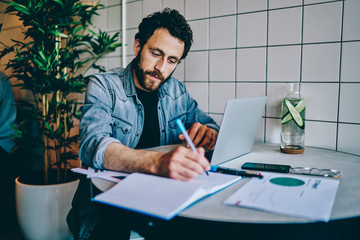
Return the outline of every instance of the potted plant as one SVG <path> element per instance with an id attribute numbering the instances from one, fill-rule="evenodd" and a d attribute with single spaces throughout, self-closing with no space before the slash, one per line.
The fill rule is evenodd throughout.
<path id="1" fill-rule="evenodd" d="M 89 5 L 80 0 L 15 0 L 11 1 L 0 0 L 8 5 L 5 14 L 12 14 L 17 16 L 22 23 L 24 39 L 20 40 L 12 39 L 13 44 L 4 48 L 0 53 L 0 58 L 10 54 L 10 59 L 5 66 L 12 71 L 10 78 L 14 78 L 17 82 L 16 86 L 31 93 L 31 98 L 18 105 L 23 109 L 28 110 L 22 122 L 15 128 L 16 133 L 13 137 L 17 145 L 15 151 L 21 149 L 32 149 L 36 146 L 41 146 L 41 155 L 43 159 L 43 173 L 36 174 L 36 178 L 23 176 L 16 179 L 16 200 L 19 223 L 26 237 L 30 239 L 61 239 L 66 229 L 65 217 L 70 207 L 70 203 L 78 182 L 72 181 L 71 193 L 60 193 L 54 188 L 66 188 L 68 180 L 73 180 L 70 175 L 69 159 L 77 159 L 78 134 L 74 133 L 74 121 L 78 120 L 80 113 L 78 96 L 84 92 L 89 78 L 86 74 L 89 69 L 105 70 L 102 66 L 96 65 L 97 60 L 107 53 L 116 50 L 121 44 L 117 42 L 119 33 L 112 36 L 100 30 L 98 32 L 93 30 L 91 19 L 103 5 L 99 4 Z M 54 221 L 56 226 L 49 226 L 50 218 L 57 218 L 55 210 L 59 205 L 68 209 L 60 209 L 62 216 Z M 54 202 L 67 195 L 69 199 L 65 203 Z M 40 233 L 40 230 L 48 230 L 48 233 Z M 33 199 L 25 194 L 34 194 Z M 30 209 L 25 208 L 24 204 L 29 205 Z M 48 199 L 52 194 L 55 199 Z M 45 216 L 38 216 L 42 211 Z M 36 135 L 30 134 L 35 130 Z M 41 199 L 47 202 L 40 203 Z M 25 217 L 31 222 L 27 223 Z M 63 227 L 57 226 L 63 223 Z M 30 123 L 31 129 L 27 128 Z M 59 237 L 54 235 L 58 233 Z"/>

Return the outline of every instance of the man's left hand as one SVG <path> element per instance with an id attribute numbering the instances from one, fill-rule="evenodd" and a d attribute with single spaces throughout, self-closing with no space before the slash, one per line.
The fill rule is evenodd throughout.
<path id="1" fill-rule="evenodd" d="M 215 144 L 218 134 L 216 130 L 206 126 L 198 122 L 195 122 L 187 131 L 195 146 L 199 147 L 203 147 L 207 149 L 208 150 L 212 150 Z M 180 134 L 179 137 L 181 140 L 185 140 L 184 134 Z"/>

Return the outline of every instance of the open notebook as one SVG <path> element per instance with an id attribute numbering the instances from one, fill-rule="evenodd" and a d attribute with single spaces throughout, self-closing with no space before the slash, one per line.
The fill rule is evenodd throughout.
<path id="1" fill-rule="evenodd" d="M 96 196 L 93 201 L 102 203 L 149 215 L 164 219 L 169 220 L 186 208 L 197 201 L 222 189 L 242 179 L 238 176 L 209 172 L 209 176 L 203 174 L 190 181 L 186 182 L 158 176 L 139 173 L 133 173 L 109 190 Z"/>

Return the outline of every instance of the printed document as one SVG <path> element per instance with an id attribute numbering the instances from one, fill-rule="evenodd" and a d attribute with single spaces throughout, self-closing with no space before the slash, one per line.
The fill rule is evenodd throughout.
<path id="1" fill-rule="evenodd" d="M 339 183 L 339 179 L 330 179 L 322 177 L 308 177 L 296 175 L 273 173 L 266 173 L 262 172 L 265 178 L 261 179 L 253 178 L 247 183 L 227 199 L 224 202 L 225 205 L 233 205 L 241 207 L 245 207 L 258 209 L 281 214 L 312 219 L 326 222 L 330 220 L 331 213 Z"/>
<path id="2" fill-rule="evenodd" d="M 195 202 L 228 186 L 240 180 L 241 176 L 230 175 L 218 173 L 208 172 L 209 176 L 203 174 L 192 180 L 187 182 L 158 176 L 139 173 L 133 173 L 107 191 L 96 196 L 93 201 L 99 202 L 138 212 L 168 220 L 172 218 L 187 207 Z"/>

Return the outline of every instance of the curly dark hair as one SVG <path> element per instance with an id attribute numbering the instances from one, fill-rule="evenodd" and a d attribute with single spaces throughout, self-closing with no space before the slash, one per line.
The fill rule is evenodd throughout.
<path id="1" fill-rule="evenodd" d="M 139 39 L 140 46 L 143 47 L 156 30 L 160 28 L 164 28 L 168 30 L 171 35 L 179 39 L 184 42 L 184 51 L 181 59 L 184 59 L 187 55 L 189 51 L 193 41 L 193 34 L 191 29 L 189 25 L 185 19 L 183 15 L 182 15 L 176 10 L 172 10 L 168 8 L 164 8 L 162 12 L 156 12 L 147 16 L 147 17 L 143 19 L 138 28 L 139 32 L 135 35 L 135 39 Z"/>

